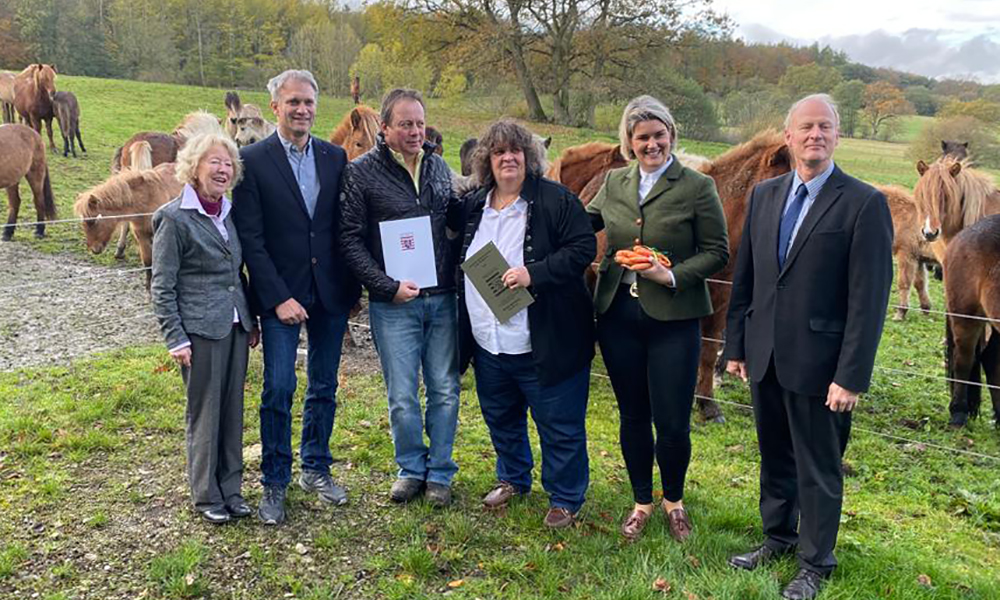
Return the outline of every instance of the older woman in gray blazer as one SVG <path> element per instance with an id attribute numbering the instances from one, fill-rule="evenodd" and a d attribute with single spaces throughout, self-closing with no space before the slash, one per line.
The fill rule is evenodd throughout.
<path id="1" fill-rule="evenodd" d="M 243 390 L 248 358 L 248 348 L 256 345 L 258 333 L 244 287 L 241 246 L 230 216 L 231 202 L 225 195 L 241 177 L 241 165 L 237 148 L 222 131 L 198 135 L 187 142 L 177 156 L 176 177 L 185 184 L 182 195 L 158 209 L 151 219 L 154 231 L 151 293 L 155 312 L 171 355 L 180 365 L 187 392 L 186 431 L 188 474 L 193 503 L 205 520 L 216 524 L 252 514 L 241 494 L 242 468 Z"/>

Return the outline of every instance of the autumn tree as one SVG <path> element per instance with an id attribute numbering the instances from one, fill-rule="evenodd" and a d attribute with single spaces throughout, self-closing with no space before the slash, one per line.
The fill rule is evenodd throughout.
<path id="1" fill-rule="evenodd" d="M 788 67 L 778 84 L 791 97 L 797 98 L 816 93 L 830 93 L 837 85 L 841 83 L 842 77 L 840 73 L 834 66 L 824 66 L 814 63 L 810 63 L 805 65 Z"/>
<path id="2" fill-rule="evenodd" d="M 857 129 L 859 112 L 864 102 L 865 84 L 859 80 L 853 80 L 840 83 L 833 90 L 832 96 L 837 104 L 840 117 L 840 129 L 842 134 L 848 137 L 853 137 Z"/>
<path id="3" fill-rule="evenodd" d="M 902 115 L 913 113 L 913 107 L 905 98 L 900 89 L 885 81 L 880 81 L 868 85 L 865 89 L 862 112 L 868 126 L 871 138 L 875 139 L 878 135 L 880 129 L 890 120 Z"/>

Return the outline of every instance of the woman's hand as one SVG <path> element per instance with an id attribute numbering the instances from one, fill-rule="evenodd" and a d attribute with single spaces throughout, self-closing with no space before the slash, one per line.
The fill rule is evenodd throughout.
<path id="1" fill-rule="evenodd" d="M 639 275 L 656 283 L 666 286 L 672 287 L 675 285 L 672 270 L 659 261 L 654 255 L 647 258 L 651 266 L 645 269 L 639 270 L 635 270 Z"/>
<path id="2" fill-rule="evenodd" d="M 256 348 L 260 341 L 261 337 L 261 333 L 259 327 L 256 325 L 254 325 L 251 330 L 248 337 L 248 344 L 250 348 Z"/>
<path id="3" fill-rule="evenodd" d="M 526 267 L 521 266 L 508 269 L 502 276 L 502 280 L 505 286 L 511 289 L 515 289 L 519 287 L 528 288 L 531 284 L 531 277 Z"/>
<path id="4" fill-rule="evenodd" d="M 179 365 L 189 367 L 191 366 L 191 358 L 192 354 L 190 345 L 182 348 L 170 351 L 171 356 Z"/>

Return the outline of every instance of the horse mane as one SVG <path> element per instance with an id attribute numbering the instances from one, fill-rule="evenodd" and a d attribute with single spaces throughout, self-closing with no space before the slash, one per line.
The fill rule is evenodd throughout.
<path id="1" fill-rule="evenodd" d="M 344 116 L 331 134 L 330 138 L 330 142 L 343 147 L 352 131 L 359 127 L 364 131 L 366 138 L 374 140 L 380 128 L 380 118 L 378 112 L 368 106 L 359 104 L 354 107 Z M 353 122 L 356 118 L 358 122 L 357 125 Z"/>
<path id="2" fill-rule="evenodd" d="M 728 199 L 744 199 L 752 186 L 760 181 L 760 174 L 770 169 L 781 169 L 787 163 L 788 167 L 784 172 L 791 170 L 791 158 L 781 133 L 770 128 L 759 133 L 746 142 L 734 147 L 703 166 L 700 170 L 714 179 L 718 183 L 725 182 L 719 188 L 719 194 L 724 202 Z"/>
<path id="3" fill-rule="evenodd" d="M 981 172 L 966 166 L 967 160 L 956 161 L 963 165 L 956 178 L 963 200 L 960 207 L 963 226 L 967 227 L 981 219 L 991 212 L 989 205 L 991 201 L 1000 200 L 998 189 L 989 176 Z M 955 207 L 949 207 L 949 212 L 955 210 Z"/>
<path id="4" fill-rule="evenodd" d="M 948 230 L 956 230 L 960 228 L 959 224 L 965 225 L 966 219 L 962 209 L 967 206 L 965 202 L 947 202 L 948 198 L 961 199 L 962 192 L 957 178 L 950 173 L 951 169 L 957 164 L 963 164 L 951 158 L 945 157 L 930 164 L 920 176 L 915 187 L 914 194 L 925 210 L 930 213 L 936 206 L 943 227 L 947 226 Z M 945 207 L 944 213 L 939 209 Z"/>
<path id="5" fill-rule="evenodd" d="M 198 134 L 205 133 L 224 133 L 220 124 L 216 116 L 203 110 L 199 110 L 186 115 L 182 121 L 172 133 L 173 136 L 182 142 L 193 137 Z"/>
<path id="6" fill-rule="evenodd" d="M 74 213 L 81 218 L 92 218 L 107 212 L 112 215 L 123 210 L 136 213 L 151 212 L 161 205 L 151 202 L 152 198 L 149 194 L 138 194 L 133 192 L 138 188 L 149 185 L 160 187 L 167 191 L 180 185 L 174 178 L 174 163 L 163 163 L 151 169 L 142 171 L 126 170 L 111 176 L 108 180 L 81 193 L 74 204 Z"/>

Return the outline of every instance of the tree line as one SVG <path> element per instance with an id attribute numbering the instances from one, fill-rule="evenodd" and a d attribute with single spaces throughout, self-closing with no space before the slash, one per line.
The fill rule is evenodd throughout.
<path id="1" fill-rule="evenodd" d="M 291 66 L 313 70 L 325 94 L 348 95 L 351 76 L 359 75 L 364 96 L 375 100 L 389 87 L 410 86 L 444 99 L 461 98 L 489 111 L 511 113 L 531 120 L 612 129 L 621 105 L 639 92 L 657 95 L 674 110 L 684 136 L 705 139 L 741 140 L 766 127 L 779 125 L 790 99 L 812 92 L 830 92 L 841 106 L 843 134 L 889 140 L 900 133 L 901 115 L 944 116 L 984 124 L 994 142 L 1000 118 L 1000 85 L 937 79 L 856 63 L 831 47 L 747 43 L 733 36 L 734 23 L 714 10 L 710 0 L 383 0 L 352 10 L 334 0 L 11 0 L 0 4 L 0 66 L 16 69 L 30 62 L 54 63 L 61 73 L 179 83 L 228 88 L 260 88 L 272 74 Z"/>

